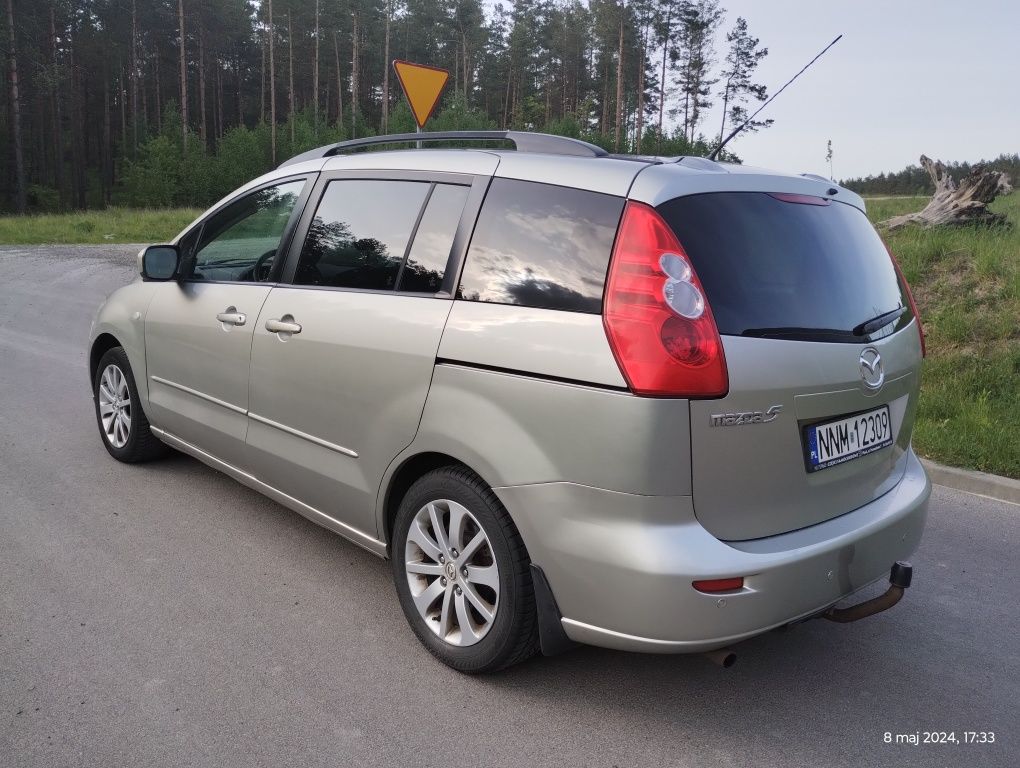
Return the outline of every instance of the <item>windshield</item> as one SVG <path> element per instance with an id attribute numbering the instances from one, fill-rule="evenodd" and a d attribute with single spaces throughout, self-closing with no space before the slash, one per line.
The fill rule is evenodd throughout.
<path id="1" fill-rule="evenodd" d="M 671 200 L 657 208 L 682 243 L 703 285 L 721 334 L 819 341 L 866 342 L 894 333 L 913 319 L 887 249 L 862 211 L 847 204 L 802 196 L 739 192 L 688 195 Z"/>

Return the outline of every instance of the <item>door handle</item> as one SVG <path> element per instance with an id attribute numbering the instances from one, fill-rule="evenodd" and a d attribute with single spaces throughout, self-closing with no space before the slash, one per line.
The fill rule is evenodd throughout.
<path id="1" fill-rule="evenodd" d="M 243 326 L 246 322 L 246 314 L 238 312 L 235 307 L 231 306 L 224 311 L 216 315 L 216 319 L 220 322 L 226 325 Z"/>
<path id="2" fill-rule="evenodd" d="M 302 329 L 301 325 L 293 321 L 293 317 L 289 315 L 285 315 L 280 319 L 268 319 L 265 324 L 266 330 L 272 333 L 276 333 L 281 334 L 281 338 L 288 338 L 290 335 L 300 333 Z"/>

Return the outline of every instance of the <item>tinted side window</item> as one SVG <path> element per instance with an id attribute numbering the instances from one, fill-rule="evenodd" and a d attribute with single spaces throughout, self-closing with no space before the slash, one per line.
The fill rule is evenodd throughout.
<path id="1" fill-rule="evenodd" d="M 282 236 L 306 181 L 298 180 L 259 190 L 243 197 L 211 216 L 204 225 L 188 277 L 197 280 L 226 281 L 263 281 L 268 279 Z"/>
<path id="2" fill-rule="evenodd" d="M 469 193 L 470 187 L 438 184 L 434 188 L 418 227 L 408 257 L 401 274 L 398 291 L 435 293 L 440 289 L 458 225 Z"/>
<path id="3" fill-rule="evenodd" d="M 326 187 L 305 240 L 294 280 L 296 284 L 383 290 L 393 290 L 415 223 L 430 187 L 428 181 L 352 180 L 334 180 Z"/>
<path id="4" fill-rule="evenodd" d="M 624 203 L 622 198 L 552 185 L 496 178 L 490 187 L 477 222 L 458 291 L 459 299 L 592 313 L 601 313 L 603 291 L 614 239 Z"/>

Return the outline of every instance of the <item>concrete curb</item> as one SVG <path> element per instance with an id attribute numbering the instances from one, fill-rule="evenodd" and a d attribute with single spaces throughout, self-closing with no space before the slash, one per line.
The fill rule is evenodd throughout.
<path id="1" fill-rule="evenodd" d="M 922 462 L 933 483 L 955 489 L 1011 503 L 1020 505 L 1020 480 L 1013 479 L 977 471 L 966 470 L 942 465 L 923 458 Z"/>

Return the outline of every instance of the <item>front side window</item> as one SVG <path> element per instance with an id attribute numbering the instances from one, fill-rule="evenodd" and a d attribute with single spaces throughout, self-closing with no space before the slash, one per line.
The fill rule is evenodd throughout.
<path id="1" fill-rule="evenodd" d="M 187 277 L 194 280 L 256 282 L 268 280 L 283 235 L 305 184 L 305 180 L 297 180 L 262 189 L 244 196 L 210 217 L 204 225 Z"/>
<path id="2" fill-rule="evenodd" d="M 578 189 L 507 179 L 494 179 L 482 207 L 467 257 L 457 297 L 467 300 L 590 313 L 600 313 L 609 260 L 624 203 L 622 198 Z"/>
<path id="3" fill-rule="evenodd" d="M 331 181 L 325 189 L 305 239 L 294 280 L 296 284 L 376 290 L 393 290 L 419 213 L 431 187 L 431 183 L 393 180 L 341 179 Z"/>

